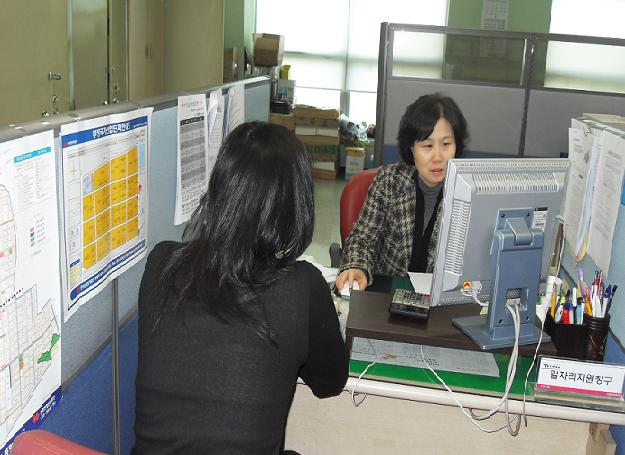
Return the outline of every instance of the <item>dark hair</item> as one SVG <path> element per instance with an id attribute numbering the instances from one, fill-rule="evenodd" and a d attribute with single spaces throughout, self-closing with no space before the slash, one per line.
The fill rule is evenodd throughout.
<path id="1" fill-rule="evenodd" d="M 464 151 L 469 135 L 466 121 L 460 109 L 452 98 L 436 93 L 421 96 L 407 108 L 400 122 L 398 135 L 397 139 L 401 157 L 406 163 L 414 164 L 414 157 L 412 151 L 412 147 L 416 141 L 426 140 L 431 134 L 440 117 L 446 119 L 450 124 L 453 130 L 456 147 L 455 157 L 460 157 Z"/>
<path id="2" fill-rule="evenodd" d="M 162 302 L 165 306 L 169 296 L 176 296 L 174 307 L 180 307 L 190 300 L 200 302 L 210 313 L 227 322 L 242 322 L 254 328 L 262 337 L 271 339 L 271 329 L 261 317 L 253 316 L 250 310 L 256 303 L 258 294 L 277 279 L 281 270 L 294 263 L 311 242 L 314 226 L 314 195 L 310 161 L 304 146 L 294 134 L 282 126 L 261 122 L 250 122 L 238 126 L 226 139 L 220 149 L 205 193 L 193 218 L 195 231 L 192 240 L 184 243 L 167 262 L 162 273 Z M 184 279 L 176 278 L 180 271 L 185 271 Z"/>

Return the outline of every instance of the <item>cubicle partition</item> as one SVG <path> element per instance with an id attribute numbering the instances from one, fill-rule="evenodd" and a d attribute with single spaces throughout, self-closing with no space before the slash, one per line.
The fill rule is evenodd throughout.
<path id="1" fill-rule="evenodd" d="M 109 453 L 128 453 L 135 439 L 132 427 L 134 419 L 134 383 L 137 361 L 137 323 L 136 318 L 138 289 L 145 262 L 145 258 L 122 275 L 95 297 L 81 307 L 62 327 L 62 401 L 44 422 L 42 427 L 95 449 Z M 127 112 L 142 107 L 153 107 L 148 163 L 148 251 L 161 240 L 180 240 L 185 225 L 174 226 L 174 213 L 176 190 L 177 129 L 177 96 L 222 90 L 225 96 L 229 88 L 239 84 L 244 86 L 245 121 L 267 120 L 269 111 L 270 83 L 268 77 L 258 77 L 219 86 L 203 88 L 189 92 L 166 95 L 136 103 L 116 104 L 47 118 L 45 122 L 34 122 L 0 129 L 0 142 L 53 128 L 57 143 L 56 152 L 57 175 L 60 175 L 61 162 L 59 132 L 62 124 L 122 112 Z M 63 212 L 59 200 L 59 214 Z"/>
<path id="2" fill-rule="evenodd" d="M 625 40 L 564 35 L 464 29 L 434 26 L 382 23 L 379 48 L 375 160 L 381 165 L 399 160 L 396 138 L 400 119 L 408 105 L 422 95 L 437 92 L 453 97 L 465 115 L 470 133 L 468 156 L 502 156 L 559 157 L 567 153 L 567 130 L 571 118 L 586 112 L 621 114 L 625 113 L 625 74 L 619 74 L 611 79 L 592 69 L 571 83 L 567 74 L 559 74 L 562 65 L 553 64 L 546 69 L 549 53 L 558 46 L 583 46 L 572 58 L 583 60 L 588 55 L 606 51 L 614 58 L 625 58 Z M 553 67 L 554 75 L 546 71 Z"/>

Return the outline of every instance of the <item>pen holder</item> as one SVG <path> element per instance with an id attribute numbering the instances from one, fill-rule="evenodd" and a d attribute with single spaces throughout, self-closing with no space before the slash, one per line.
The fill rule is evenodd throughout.
<path id="1" fill-rule="evenodd" d="M 551 339 L 557 350 L 558 356 L 583 360 L 587 344 L 587 332 L 588 328 L 584 325 L 555 323 L 549 312 L 547 314 L 544 327 L 545 332 L 550 335 Z"/>
<path id="2" fill-rule="evenodd" d="M 610 316 L 608 313 L 605 318 L 594 317 L 586 315 L 584 316 L 583 325 L 587 328 L 586 343 L 584 357 L 585 360 L 603 361 L 610 320 Z"/>

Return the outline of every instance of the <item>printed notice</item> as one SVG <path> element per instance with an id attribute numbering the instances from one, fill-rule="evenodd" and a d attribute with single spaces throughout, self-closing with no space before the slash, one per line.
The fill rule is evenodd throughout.
<path id="1" fill-rule="evenodd" d="M 178 107 L 177 114 L 178 128 L 177 185 L 174 223 L 178 225 L 187 222 L 199 204 L 200 199 L 207 189 L 209 175 L 208 168 L 208 137 L 206 96 L 203 94 L 178 97 Z"/>
<path id="2" fill-rule="evenodd" d="M 65 254 L 66 264 L 64 280 L 65 288 L 65 317 L 66 321 L 83 304 L 97 294 L 112 280 L 136 263 L 145 255 L 147 246 L 147 170 L 149 129 L 152 109 L 148 108 L 130 112 L 68 124 L 61 127 L 65 224 Z"/>
<path id="3" fill-rule="evenodd" d="M 26 429 L 37 428 L 60 400 L 61 370 L 61 291 L 60 279 L 57 192 L 53 132 L 49 131 L 0 144 L 0 453 L 6 453 L 16 434 Z"/>
<path id="4" fill-rule="evenodd" d="M 418 368 L 427 368 L 421 350 L 421 345 L 397 342 L 384 341 L 366 338 L 354 337 L 351 358 L 357 360 Z M 499 377 L 499 370 L 494 357 L 491 353 L 469 351 L 429 346 L 423 346 L 423 353 L 428 364 L 434 369 L 460 373 Z"/>

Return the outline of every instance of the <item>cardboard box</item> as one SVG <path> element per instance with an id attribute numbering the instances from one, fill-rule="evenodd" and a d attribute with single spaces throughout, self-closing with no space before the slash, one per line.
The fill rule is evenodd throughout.
<path id="1" fill-rule="evenodd" d="M 362 147 L 346 147 L 345 150 L 346 155 L 345 158 L 346 159 L 345 166 L 345 179 L 347 180 L 360 171 L 364 170 L 365 158 L 365 149 Z"/>
<path id="2" fill-rule="evenodd" d="M 278 124 L 283 126 L 292 131 L 295 131 L 295 117 L 291 114 L 287 115 L 275 113 L 269 113 L 269 123 Z"/>
<path id="3" fill-rule="evenodd" d="M 339 141 L 339 137 L 334 137 L 314 135 L 296 135 L 305 145 L 318 145 L 322 146 L 324 145 L 337 146 L 338 150 Z M 296 132 L 297 130 L 297 118 L 296 120 Z"/>
<path id="4" fill-rule="evenodd" d="M 293 108 L 293 113 L 296 118 L 296 123 L 301 118 L 328 119 L 338 119 L 339 115 L 339 111 L 336 109 L 323 109 L 307 106 L 298 105 Z"/>
<path id="5" fill-rule="evenodd" d="M 333 146 L 327 145 L 323 146 L 317 145 L 314 146 L 310 145 L 305 145 L 312 162 L 338 162 L 338 156 L 339 147 L 335 145 Z"/>
<path id="6" fill-rule="evenodd" d="M 295 80 L 278 79 L 277 84 L 277 89 L 276 100 L 282 102 L 286 102 L 293 105 L 294 99 Z"/>
<path id="7" fill-rule="evenodd" d="M 338 171 L 337 161 L 331 162 L 322 162 L 312 161 L 312 169 L 313 177 L 323 179 L 328 179 L 332 180 L 336 179 Z"/>
<path id="8" fill-rule="evenodd" d="M 282 64 L 284 43 L 284 37 L 285 36 L 265 33 L 258 34 L 254 34 L 254 63 L 258 66 L 278 66 Z"/>

